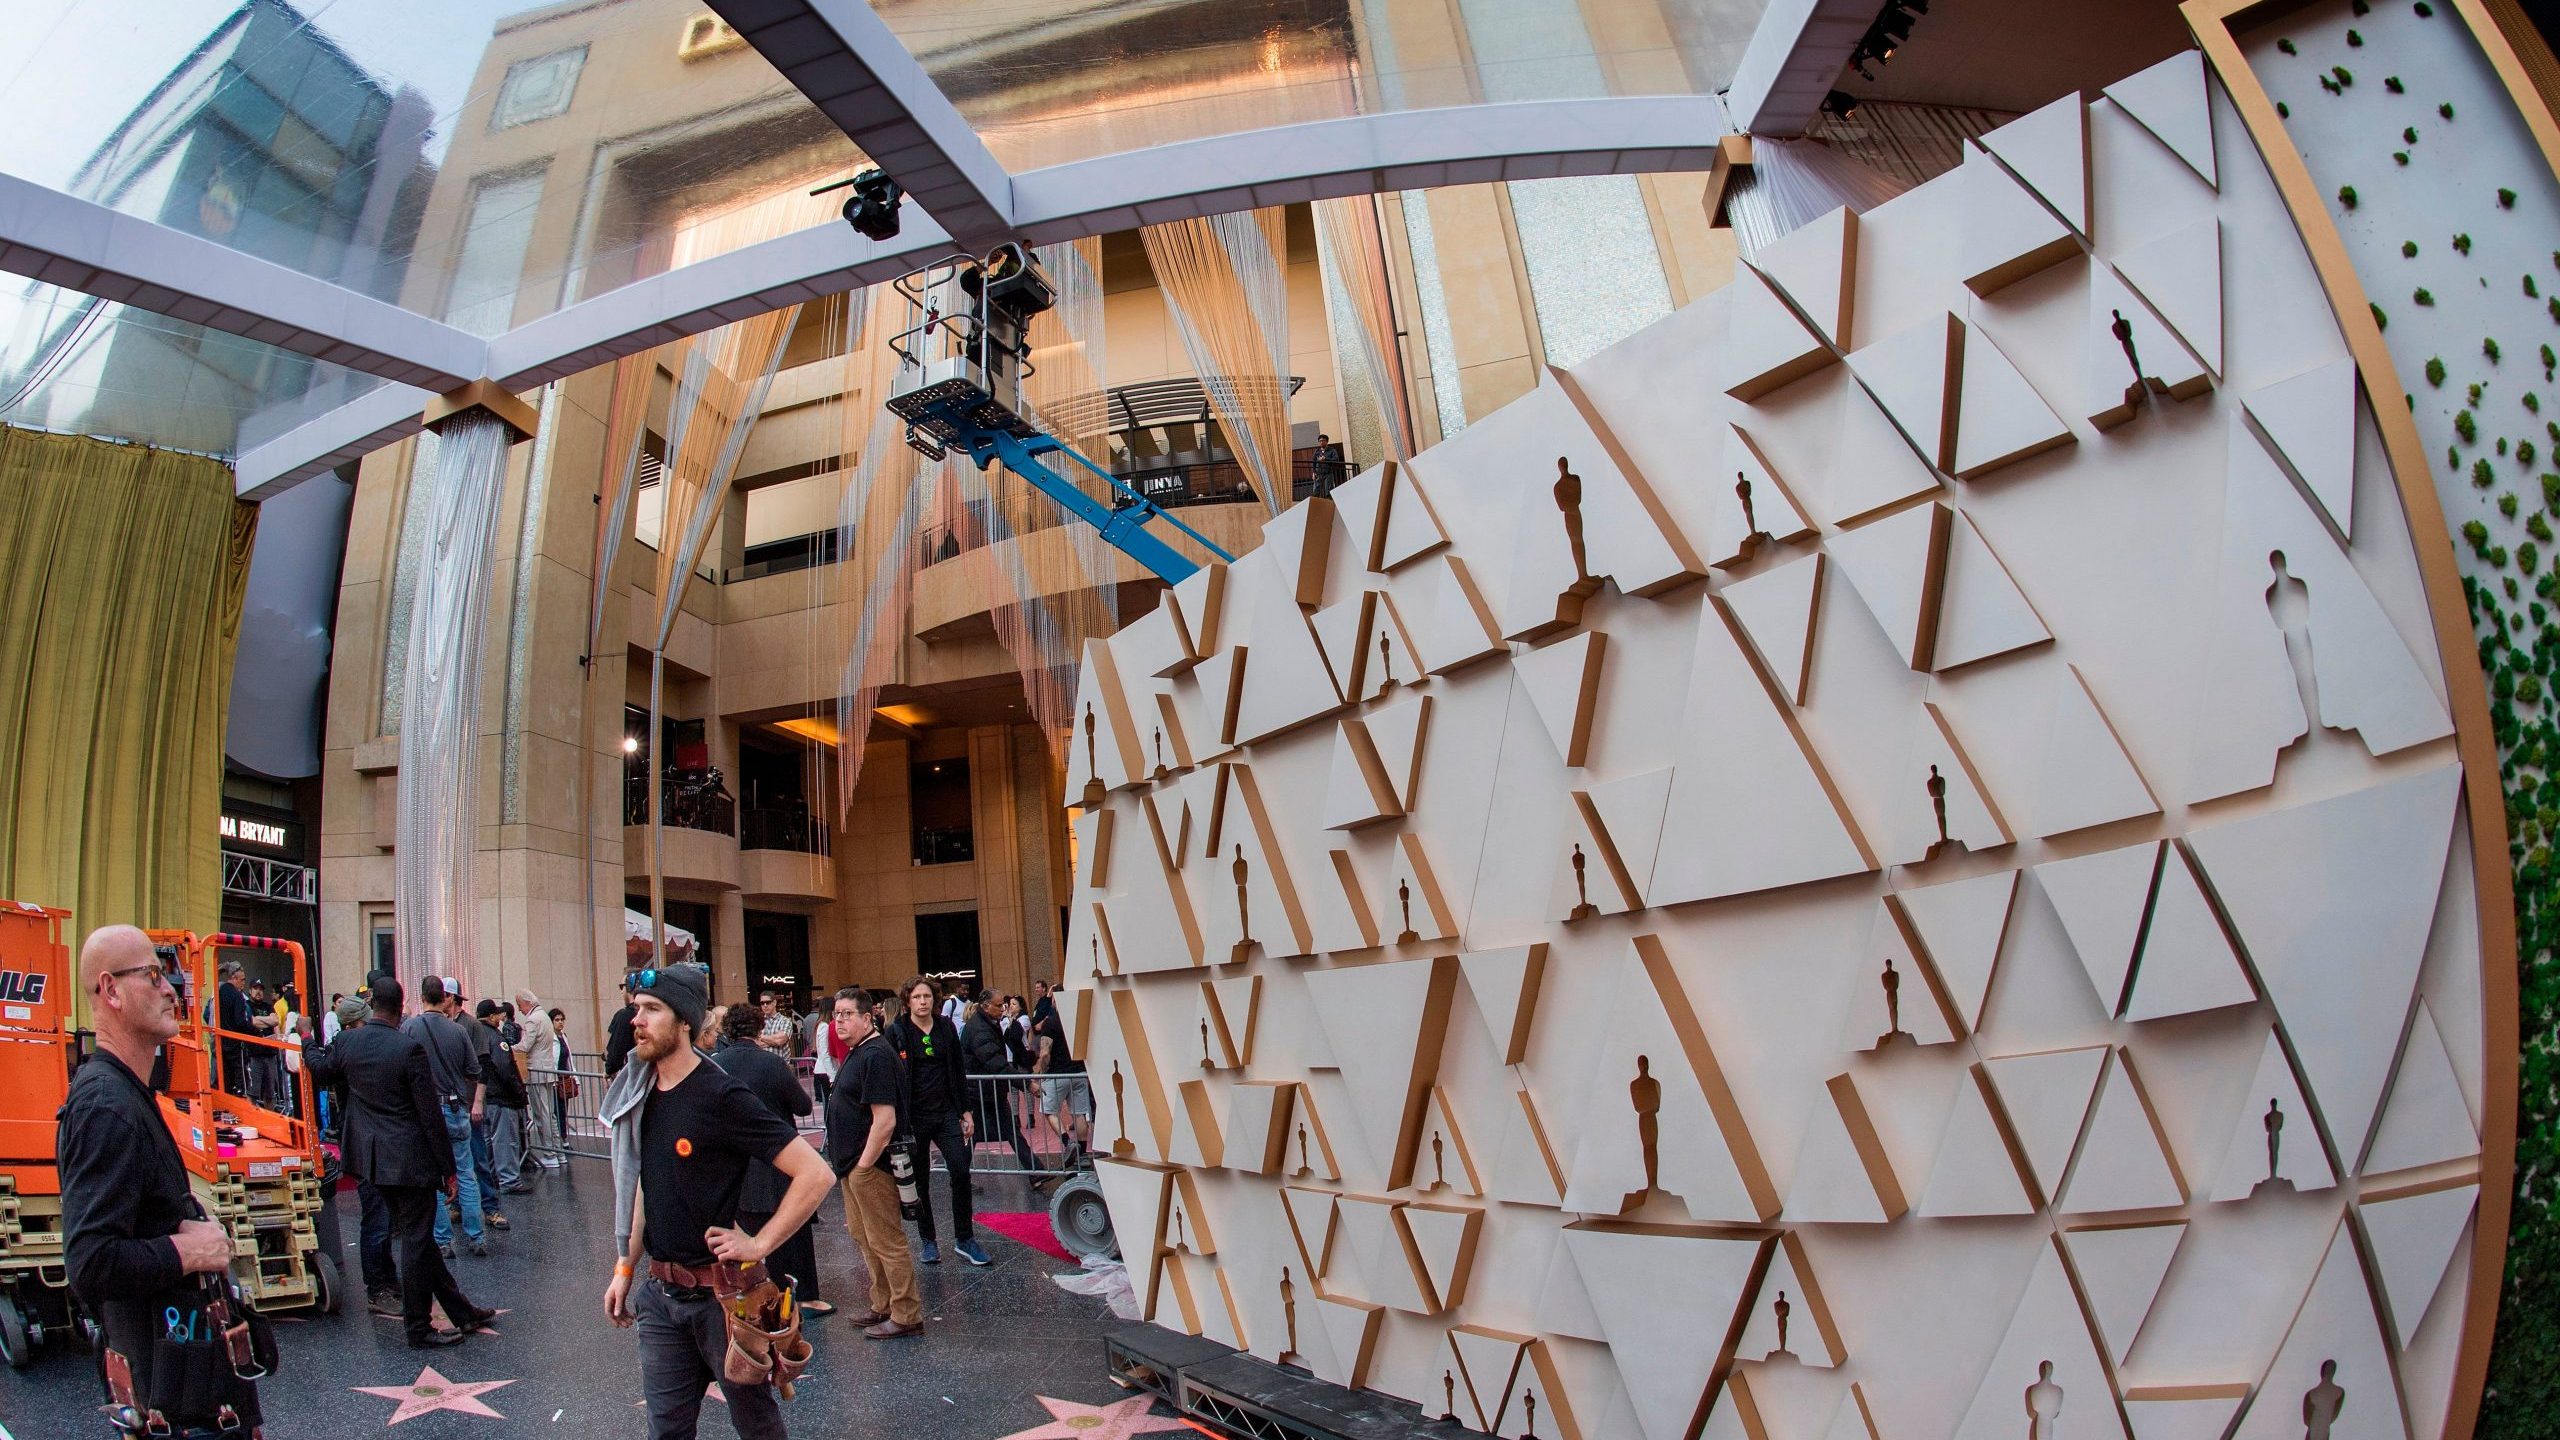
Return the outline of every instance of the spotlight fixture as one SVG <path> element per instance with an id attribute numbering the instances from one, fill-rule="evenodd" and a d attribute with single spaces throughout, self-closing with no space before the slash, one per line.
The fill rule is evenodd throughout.
<path id="1" fill-rule="evenodd" d="M 810 192 L 812 196 L 850 187 L 854 193 L 842 206 L 842 217 L 858 232 L 874 241 L 885 242 L 897 236 L 900 229 L 899 205 L 905 193 L 899 184 L 876 166 L 862 171 L 847 179 L 822 186 Z"/>
<path id="2" fill-rule="evenodd" d="M 1865 79 L 1875 79 L 1869 65 L 1888 63 L 1910 37 L 1918 16 L 1928 13 L 1928 0 L 1887 0 L 1853 50 L 1847 66 Z"/>
<path id="3" fill-rule="evenodd" d="M 1858 97 L 1837 89 L 1827 92 L 1821 106 L 1823 112 L 1839 120 L 1846 121 L 1852 119 L 1857 112 L 1860 102 Z"/>

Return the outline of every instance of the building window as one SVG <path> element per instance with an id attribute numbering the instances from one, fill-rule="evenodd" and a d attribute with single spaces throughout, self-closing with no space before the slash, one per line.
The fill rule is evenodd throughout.
<path id="1" fill-rule="evenodd" d="M 504 76 L 492 114 L 491 130 L 499 131 L 557 116 L 569 110 L 589 47 L 581 45 L 513 63 Z"/>
<path id="2" fill-rule="evenodd" d="M 910 767 L 910 803 L 914 865 L 927 865 L 966 862 L 973 859 L 971 786 L 968 761 L 958 758 L 919 762 Z"/>
<path id="3" fill-rule="evenodd" d="M 465 232 L 461 239 L 444 316 L 446 323 L 476 336 L 495 336 L 510 327 L 532 240 L 546 172 L 536 170 L 515 175 L 482 179 L 475 185 Z"/>
<path id="4" fill-rule="evenodd" d="M 368 908 L 364 914 L 367 936 L 368 972 L 396 972 L 396 933 L 393 913 L 388 907 Z"/>

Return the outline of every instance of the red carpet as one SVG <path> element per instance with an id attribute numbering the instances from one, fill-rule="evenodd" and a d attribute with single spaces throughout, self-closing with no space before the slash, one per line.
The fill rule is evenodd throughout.
<path id="1" fill-rule="evenodd" d="M 1062 1260 L 1072 1260 L 1070 1253 L 1056 1240 L 1050 1218 L 1046 1212 L 1019 1212 L 1015 1213 L 978 1213 L 974 1222 L 981 1228 L 994 1231 L 1015 1242 Z"/>

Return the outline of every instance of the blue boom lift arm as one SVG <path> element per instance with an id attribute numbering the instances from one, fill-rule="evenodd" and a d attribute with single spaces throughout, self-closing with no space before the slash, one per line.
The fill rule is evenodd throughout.
<path id="1" fill-rule="evenodd" d="M 1020 380 L 1031 371 L 1024 333 L 1028 318 L 1053 304 L 1054 294 L 1036 261 L 1019 244 L 1007 243 L 981 261 L 962 256 L 939 262 L 893 282 L 909 306 L 911 322 L 888 342 L 903 362 L 886 407 L 907 424 L 907 444 L 933 459 L 958 450 L 984 469 L 998 462 L 1169 584 L 1180 583 L 1201 566 L 1148 526 L 1160 517 L 1220 561 L 1232 562 L 1233 556 L 1105 470 L 1039 428 L 1020 399 Z M 1104 504 L 1040 458 L 1061 454 L 1105 483 L 1124 503 Z M 946 315 L 939 299 L 964 297 L 965 312 Z"/>

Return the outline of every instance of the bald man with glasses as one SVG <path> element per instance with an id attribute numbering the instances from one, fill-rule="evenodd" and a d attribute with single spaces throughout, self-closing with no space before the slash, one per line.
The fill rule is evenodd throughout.
<path id="1" fill-rule="evenodd" d="M 191 1387 L 184 1376 L 154 1374 L 154 1359 L 179 1352 L 162 1342 L 171 1330 L 167 1315 L 202 1313 L 208 1297 L 197 1276 L 227 1272 L 234 1248 L 226 1229 L 200 1215 L 183 1163 L 147 1083 L 156 1051 L 180 1030 L 179 1001 L 160 957 L 142 930 L 113 925 L 91 933 L 80 951 L 79 980 L 89 1004 L 98 1047 L 78 1068 L 58 1117 L 58 1155 L 67 1266 L 73 1293 L 104 1327 L 109 1405 L 128 1432 L 181 1437 L 255 1434 L 261 1421 L 255 1384 L 217 1365 L 219 1385 Z"/>

